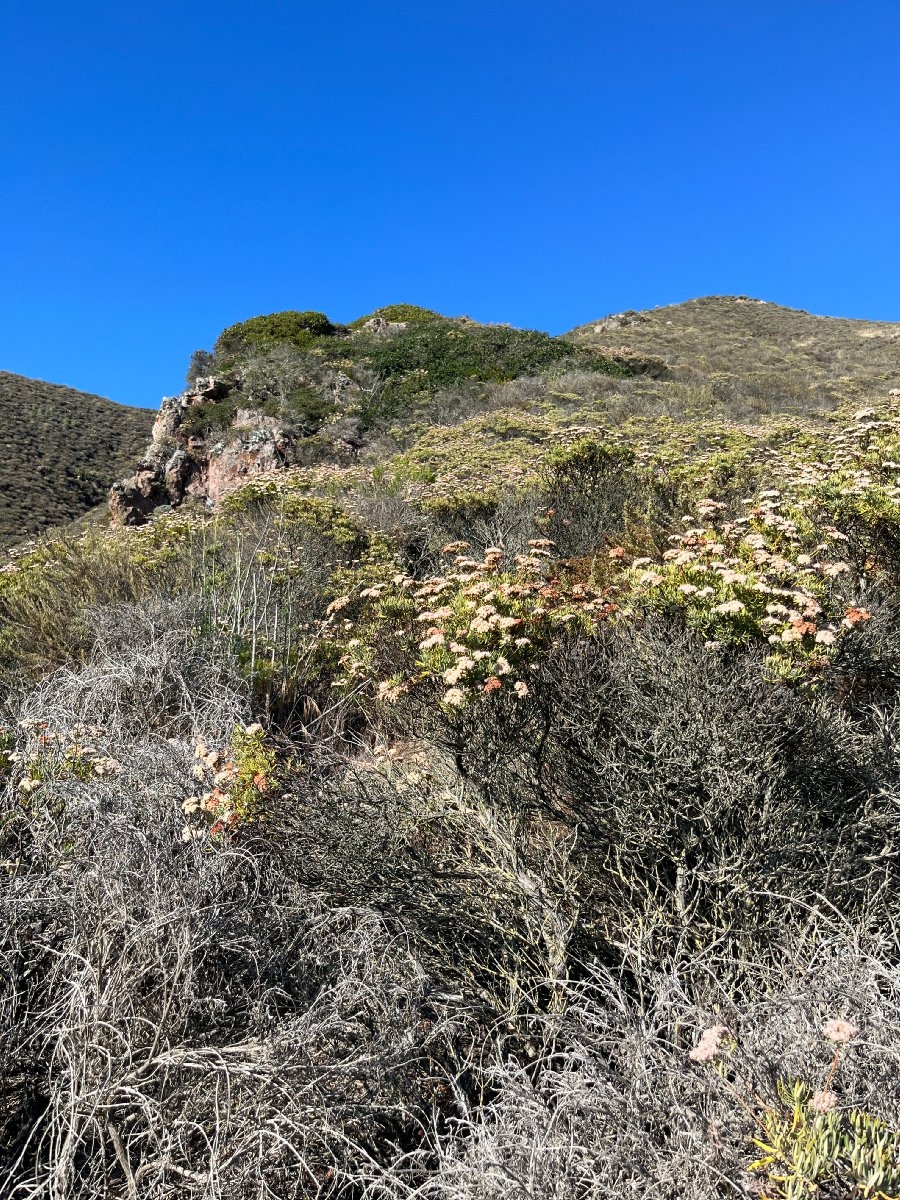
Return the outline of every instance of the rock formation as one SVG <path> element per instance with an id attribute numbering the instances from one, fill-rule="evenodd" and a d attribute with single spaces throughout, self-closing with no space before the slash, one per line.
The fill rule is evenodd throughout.
<path id="1" fill-rule="evenodd" d="M 329 458 L 333 461 L 352 461 L 358 451 L 361 422 L 345 412 L 350 405 L 350 380 L 337 375 L 331 390 L 336 406 L 335 416 L 315 438 L 306 437 L 256 409 L 239 406 L 240 380 L 229 376 L 201 378 L 180 395 L 164 398 L 151 433 L 151 441 L 135 473 L 114 485 L 109 493 L 109 514 L 114 524 L 143 524 L 162 505 L 178 506 L 190 499 L 214 510 L 224 496 L 254 476 L 282 467 Z M 189 419 L 198 406 L 235 402 L 228 426 L 202 432 L 202 422 Z"/>

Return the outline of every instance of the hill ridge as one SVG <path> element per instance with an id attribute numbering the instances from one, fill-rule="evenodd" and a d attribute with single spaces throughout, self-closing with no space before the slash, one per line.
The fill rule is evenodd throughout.
<path id="1" fill-rule="evenodd" d="M 441 315 L 409 305 L 392 306 L 344 327 L 332 324 L 324 314 L 292 312 L 254 318 L 226 329 L 213 352 L 198 352 L 194 359 L 203 370 L 182 394 L 162 402 L 151 442 L 132 475 L 113 486 L 109 502 L 116 522 L 141 523 L 158 509 L 191 501 L 213 506 L 246 480 L 285 468 L 328 464 L 343 469 L 382 455 L 388 430 L 398 447 L 430 425 L 454 426 L 505 405 L 546 418 L 549 404 L 573 420 L 612 425 L 642 414 L 758 421 L 776 412 L 819 417 L 845 402 L 871 405 L 900 383 L 900 325 L 818 316 L 752 298 L 709 296 L 649 310 L 620 312 L 578 327 L 558 337 Z"/>

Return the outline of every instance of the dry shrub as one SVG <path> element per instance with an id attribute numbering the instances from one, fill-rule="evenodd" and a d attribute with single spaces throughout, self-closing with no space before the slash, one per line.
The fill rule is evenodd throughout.
<path id="1" fill-rule="evenodd" d="M 452 715 L 423 694 L 408 699 L 401 718 L 450 753 L 493 810 L 543 813 L 577 835 L 585 898 L 595 915 L 588 928 L 615 941 L 636 924 L 650 923 L 664 947 L 686 935 L 700 947 L 724 936 L 732 943 L 737 967 L 750 946 L 762 946 L 782 924 L 784 909 L 821 898 L 847 911 L 886 913 L 886 902 L 897 882 L 897 863 L 891 849 L 899 834 L 895 781 L 899 748 L 896 710 L 870 709 L 853 721 L 824 695 L 802 694 L 765 682 L 762 660 L 749 651 L 710 647 L 692 632 L 652 620 L 641 626 L 612 626 L 594 641 L 571 639 L 534 670 L 527 701 L 495 697 Z"/>
<path id="2" fill-rule="evenodd" d="M 704 1200 L 759 1192 L 747 1168 L 758 1153 L 752 1144 L 765 1104 L 774 1102 L 776 1078 L 801 1078 L 818 1087 L 827 1076 L 834 1048 L 821 1036 L 822 1023 L 836 1013 L 850 1013 L 863 1030 L 859 1045 L 843 1060 L 839 1076 L 842 1105 L 858 1106 L 896 1126 L 900 1118 L 899 994 L 896 976 L 878 956 L 862 948 L 857 932 L 824 919 L 798 944 L 789 937 L 773 946 L 773 959 L 737 994 L 718 980 L 716 956 L 680 957 L 657 965 L 638 942 L 628 946 L 631 966 L 642 987 L 636 996 L 617 974 L 594 967 L 581 983 L 567 985 L 565 1011 L 536 1023 L 532 1035 L 538 1051 L 530 1064 L 504 1055 L 501 1046 L 484 1067 L 492 1089 L 490 1104 L 463 1111 L 443 1136 L 436 1133 L 428 1151 L 403 1158 L 370 1184 L 373 1196 L 438 1197 L 442 1200 L 496 1200 L 509 1196 L 603 1200 L 623 1193 L 668 1200 L 679 1195 Z M 688 1054 L 702 1028 L 724 1022 L 736 1036 L 737 1047 L 722 1056 L 723 1070 L 690 1062 Z M 710 1008 L 696 1006 L 691 982 L 702 969 L 713 985 Z"/>
<path id="3" fill-rule="evenodd" d="M 363 734 L 336 739 L 330 716 L 308 723 L 304 742 L 278 742 L 284 782 L 260 824 L 243 826 L 229 839 L 184 836 L 183 802 L 196 792 L 192 737 L 220 740 L 251 713 L 227 634 L 190 641 L 204 607 L 183 600 L 165 609 L 131 608 L 96 616 L 93 656 L 82 669 L 58 671 L 10 713 L 70 731 L 93 715 L 99 751 L 119 761 L 118 774 L 94 778 L 62 771 L 27 792 L 8 765 L 0 805 L 0 1133 L 8 1196 L 229 1198 L 378 1195 L 382 1200 L 604 1197 L 630 1190 L 649 1197 L 746 1195 L 760 1104 L 773 1102 L 778 1077 L 820 1085 L 830 1066 L 822 1022 L 845 1015 L 863 1031 L 839 1068 L 840 1099 L 896 1124 L 900 1116 L 898 944 L 890 918 L 896 875 L 897 713 L 860 704 L 851 718 L 824 694 L 811 698 L 765 684 L 754 655 L 707 648 L 693 635 L 657 623 L 563 644 L 535 671 L 525 700 L 490 699 L 448 715 L 422 687 Z M 737 1035 L 721 1072 L 687 1058 L 703 1029 L 720 1023 Z"/>
<path id="4" fill-rule="evenodd" d="M 92 643 L 83 667 L 62 667 L 36 685 L 29 686 L 14 702 L 16 719 L 44 719 L 50 712 L 65 723 L 103 726 L 112 744 L 152 731 L 166 735 L 188 736 L 201 730 L 211 736 L 226 736 L 238 721 L 249 720 L 248 692 L 225 640 L 210 628 L 209 613 L 201 598 L 186 595 L 172 599 L 156 599 L 93 610 L 88 614 Z"/>
<path id="5" fill-rule="evenodd" d="M 99 1196 L 111 1189 L 129 1195 L 290 1196 L 332 1191 L 370 1155 L 386 1162 L 416 1134 L 410 1110 L 423 1104 L 430 1075 L 419 1008 L 424 977 L 406 948 L 373 912 L 327 906 L 283 872 L 268 840 L 250 833 L 231 847 L 183 837 L 182 802 L 193 792 L 191 745 L 153 740 L 118 744 L 120 772 L 110 781 L 59 777 L 24 796 L 8 783 L 2 799 L 2 849 L 7 868 L 0 893 L 4 920 L 0 939 L 3 1081 L 0 1103 L 4 1177 L 15 1196 Z"/>
<path id="6" fill-rule="evenodd" d="M 376 909 L 403 934 L 430 977 L 432 993 L 453 997 L 458 1008 L 470 1015 L 465 1037 L 476 1057 L 497 1023 L 504 1024 L 512 1046 L 524 1044 L 518 1021 L 555 1003 L 555 991 L 571 966 L 569 943 L 577 918 L 577 872 L 570 858 L 574 841 L 563 829 L 541 818 L 524 818 L 510 809 L 498 810 L 486 803 L 477 789 L 456 779 L 453 764 L 420 747 L 408 764 L 362 759 L 341 771 L 321 772 L 319 786 L 273 820 L 277 839 L 290 863 L 290 873 L 333 902 Z"/>

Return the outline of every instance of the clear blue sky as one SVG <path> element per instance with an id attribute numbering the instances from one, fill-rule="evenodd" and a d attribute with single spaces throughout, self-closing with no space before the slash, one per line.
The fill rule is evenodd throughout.
<path id="1" fill-rule="evenodd" d="M 83 0 L 4 5 L 0 35 L 0 367 L 148 406 L 181 387 L 189 354 L 237 319 L 286 308 L 316 308 L 345 321 L 382 304 L 403 301 L 558 332 L 611 311 L 664 304 L 703 294 L 745 293 L 822 313 L 900 320 L 900 0 L 756 0 L 752 3 L 577 0 L 453 0 L 320 0 Z"/>

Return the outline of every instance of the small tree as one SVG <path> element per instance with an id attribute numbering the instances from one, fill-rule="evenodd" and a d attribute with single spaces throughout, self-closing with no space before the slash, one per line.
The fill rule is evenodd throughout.
<path id="1" fill-rule="evenodd" d="M 212 352 L 199 348 L 192 353 L 186 379 L 188 386 L 193 386 L 198 379 L 212 374 L 215 367 L 215 356 Z"/>

